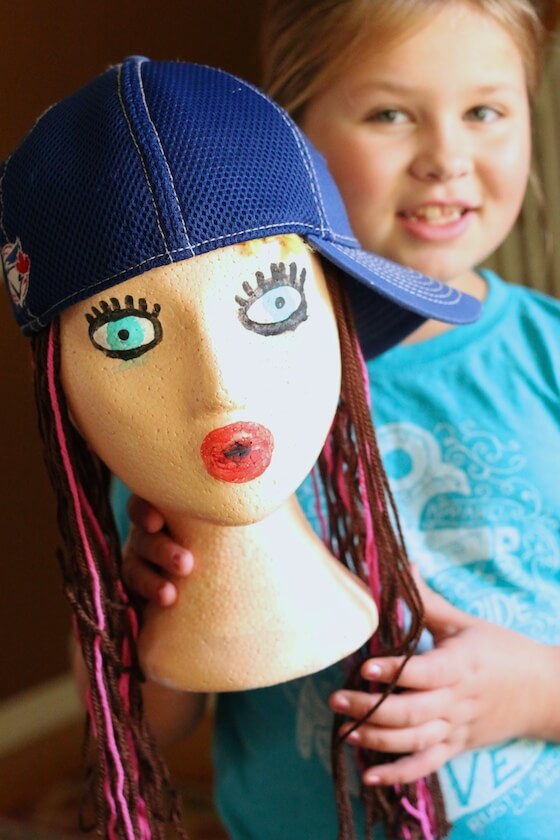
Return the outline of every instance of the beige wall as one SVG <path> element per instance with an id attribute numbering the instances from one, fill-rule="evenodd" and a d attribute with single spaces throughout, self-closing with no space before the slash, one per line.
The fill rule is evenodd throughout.
<path id="1" fill-rule="evenodd" d="M 143 54 L 153 58 L 178 58 L 218 65 L 254 80 L 256 76 L 256 41 L 258 0 L 108 0 L 22 0 L 4 7 L 2 21 L 4 34 L 0 62 L 0 159 L 4 158 L 46 106 L 73 91 L 109 65 L 130 54 Z M 2 481 L 0 495 L 0 698 L 54 675 L 65 667 L 69 614 L 62 594 L 55 554 L 57 537 L 52 496 L 42 463 L 31 393 L 27 346 L 14 326 L 5 294 L 0 291 L 0 458 Z"/>
<path id="2" fill-rule="evenodd" d="M 536 104 L 534 131 L 534 166 L 538 187 L 529 189 L 519 223 L 504 245 L 489 263 L 506 279 L 534 287 L 544 292 L 560 297 L 560 48 L 560 35 L 552 44 L 545 73 Z"/>

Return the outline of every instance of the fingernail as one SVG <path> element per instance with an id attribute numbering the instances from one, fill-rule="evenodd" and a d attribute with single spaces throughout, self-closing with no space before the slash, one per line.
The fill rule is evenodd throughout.
<path id="1" fill-rule="evenodd" d="M 173 603 L 175 599 L 175 590 L 174 586 L 170 583 L 165 582 L 158 590 L 158 600 L 161 606 L 167 606 Z"/>
<path id="2" fill-rule="evenodd" d="M 350 743 L 355 744 L 359 742 L 360 738 L 358 731 L 354 730 L 347 735 L 345 736 L 345 740 Z"/>
<path id="3" fill-rule="evenodd" d="M 379 784 L 381 780 L 379 776 L 377 775 L 365 775 L 364 778 L 364 783 L 370 785 L 375 785 Z"/>
<path id="4" fill-rule="evenodd" d="M 349 700 L 345 695 L 341 694 L 334 694 L 331 700 L 332 707 L 338 711 L 346 711 L 349 707 Z"/>
<path id="5" fill-rule="evenodd" d="M 172 560 L 173 570 L 178 574 L 184 574 L 189 572 L 192 566 L 192 556 L 191 552 L 182 551 L 174 553 Z"/>
<path id="6" fill-rule="evenodd" d="M 380 677 L 382 672 L 380 665 L 371 663 L 365 663 L 362 669 L 362 673 L 364 677 L 374 679 Z"/>

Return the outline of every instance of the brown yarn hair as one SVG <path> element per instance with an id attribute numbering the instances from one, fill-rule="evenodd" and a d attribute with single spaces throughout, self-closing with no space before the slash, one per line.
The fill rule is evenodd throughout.
<path id="1" fill-rule="evenodd" d="M 329 441 L 335 463 L 328 467 L 324 449 L 319 463 L 328 509 L 331 551 L 371 587 L 366 563 L 366 516 L 371 515 L 377 550 L 379 626 L 374 637 L 376 656 L 404 656 L 403 662 L 392 682 L 381 690 L 381 698 L 360 721 L 354 721 L 347 735 L 368 719 L 392 691 L 404 666 L 417 647 L 423 627 L 423 605 L 411 572 L 396 507 L 379 452 L 367 397 L 364 370 L 349 299 L 335 269 L 327 265 L 326 271 L 338 325 L 342 364 L 342 382 L 339 406 Z M 428 807 L 432 832 L 435 838 L 443 838 L 449 829 L 437 775 L 397 788 L 376 786 L 364 789 L 362 794 L 366 812 L 365 838 L 373 837 L 373 827 L 379 821 L 383 823 L 388 837 L 401 837 L 403 828 L 408 829 L 410 840 L 419 840 L 425 836 L 417 819 L 409 814 L 402 804 L 405 799 L 415 807 L 424 798 Z M 338 733 L 346 717 L 337 713 L 333 720 L 331 757 L 339 823 L 338 840 L 353 840 L 356 836 L 351 802 L 346 777 L 345 738 Z M 369 647 L 363 647 L 354 657 L 344 688 L 366 692 L 371 691 L 371 683 L 360 676 L 360 666 L 372 655 Z M 358 748 L 358 761 L 366 766 L 387 761 L 387 754 Z M 335 474 L 344 475 L 348 505 L 343 504 L 340 491 L 333 479 Z M 407 611 L 407 626 L 401 621 L 403 604 Z M 362 491 L 359 482 L 360 464 L 364 478 Z"/>
<path id="2" fill-rule="evenodd" d="M 173 826 L 178 836 L 184 837 L 177 798 L 163 760 L 144 719 L 141 691 L 142 676 L 136 654 L 136 626 L 139 613 L 122 580 L 120 547 L 109 501 L 109 472 L 71 423 L 61 382 L 59 322 L 32 337 L 36 402 L 47 467 L 58 502 L 58 523 L 64 545 L 60 558 L 65 592 L 73 609 L 75 628 L 89 676 L 89 732 L 94 743 L 95 766 L 90 787 L 95 806 L 95 827 L 104 837 L 109 823 L 115 837 L 142 837 L 139 820 L 147 822 L 153 840 L 164 840 L 166 826 Z M 338 270 L 325 265 L 339 330 L 342 362 L 342 388 L 336 417 L 319 463 L 328 513 L 332 553 L 376 592 L 381 621 L 374 638 L 376 655 L 403 655 L 405 661 L 415 652 L 422 628 L 422 603 L 410 571 L 393 499 L 375 440 L 359 348 L 349 301 L 339 282 Z M 400 788 L 375 788 L 364 791 L 367 838 L 376 822 L 382 821 L 391 836 L 400 836 L 405 827 L 411 840 L 420 840 L 424 835 L 417 819 L 401 805 L 405 799 L 416 809 L 421 802 L 428 804 L 433 836 L 443 838 L 447 827 L 436 777 Z M 346 779 L 345 739 L 338 734 L 343 717 L 334 717 L 331 760 L 339 820 L 339 840 L 352 840 L 356 837 L 353 812 Z M 369 691 L 371 685 L 360 677 L 360 665 L 372 654 L 366 646 L 354 655 L 345 688 Z M 123 815 L 109 807 L 118 785 L 115 766 L 120 764 L 124 773 L 122 788 L 126 803 L 122 810 L 132 816 L 132 833 L 126 833 Z M 94 512 L 96 517 L 84 517 L 85 539 L 76 512 L 76 495 L 72 493 L 68 463 L 84 501 L 81 506 Z M 377 554 L 375 587 L 369 578 L 367 552 L 372 530 Z M 95 599 L 100 598 L 105 621 L 100 628 Z M 121 761 L 115 762 L 110 740 L 114 738 Z M 369 763 L 376 757 L 370 752 L 361 750 L 362 758 Z M 401 621 L 401 608 L 404 603 L 408 617 L 406 628 Z M 393 688 L 397 677 L 382 693 L 383 700 Z M 98 651 L 103 671 L 100 692 Z M 92 575 L 90 551 L 96 568 Z M 344 488 L 336 477 L 343 475 Z M 365 721 L 374 709 L 353 727 Z M 105 714 L 109 708 L 110 728 Z"/>
<path id="3" fill-rule="evenodd" d="M 131 835 L 119 810 L 116 816 L 110 814 L 108 804 L 117 782 L 108 743 L 114 737 L 124 777 L 120 782 L 126 802 L 123 810 L 131 815 L 133 837 L 145 837 L 139 826 L 140 813 L 154 840 L 165 840 L 165 825 L 174 825 L 178 837 L 187 837 L 181 826 L 178 798 L 171 786 L 168 773 L 143 716 L 141 689 L 142 678 L 136 656 L 135 636 L 136 610 L 121 578 L 121 554 L 115 525 L 109 502 L 109 471 L 87 445 L 70 421 L 60 375 L 60 323 L 56 322 L 31 338 L 35 399 L 46 465 L 57 500 L 57 517 L 64 548 L 58 551 L 65 593 L 72 607 L 74 624 L 89 678 L 89 698 L 84 750 L 93 734 L 95 759 L 89 773 L 89 799 L 93 799 L 93 825 L 86 824 L 91 809 L 86 798 L 79 821 L 83 830 L 95 829 L 102 836 L 107 836 L 106 827 L 110 824 L 114 836 L 126 838 Z M 84 504 L 94 512 L 106 544 L 105 549 L 91 520 L 84 518 L 87 541 L 96 569 L 105 627 L 100 629 L 95 607 L 92 580 L 59 442 L 61 433 L 64 437 L 72 470 L 84 495 Z M 95 648 L 100 649 L 104 684 L 111 716 L 111 737 L 108 731 L 102 700 L 96 688 L 98 681 Z M 58 418 L 48 393 L 52 382 L 56 391 L 55 399 L 61 411 Z M 48 379 L 49 362 L 52 366 L 50 383 Z M 52 360 L 48 359 L 50 341 Z M 123 679 L 128 691 L 122 691 Z"/>

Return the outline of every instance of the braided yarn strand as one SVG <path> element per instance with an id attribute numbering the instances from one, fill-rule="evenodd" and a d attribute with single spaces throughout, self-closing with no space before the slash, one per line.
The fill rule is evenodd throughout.
<path id="1" fill-rule="evenodd" d="M 90 789 L 95 799 L 95 827 L 98 834 L 111 840 L 164 840 L 166 825 L 174 827 L 176 837 L 187 838 L 181 823 L 177 794 L 172 790 L 168 773 L 143 716 L 141 692 L 141 675 L 136 658 L 137 615 L 121 580 L 119 546 L 108 497 L 109 475 L 105 467 L 86 445 L 70 421 L 60 378 L 60 342 L 58 321 L 33 337 L 34 383 L 38 418 L 48 473 L 57 497 L 57 516 L 64 547 L 59 553 L 65 592 L 73 610 L 75 633 L 81 648 L 89 679 L 87 711 L 95 747 L 95 769 L 90 775 Z"/>
<path id="2" fill-rule="evenodd" d="M 338 840 L 355 840 L 356 835 L 346 767 L 348 749 L 345 737 L 370 718 L 396 686 L 400 673 L 416 650 L 423 627 L 423 605 L 410 570 L 396 506 L 382 462 L 372 422 L 366 371 L 355 331 L 350 302 L 340 283 L 331 273 L 328 278 L 338 324 L 342 362 L 342 384 L 339 408 L 330 435 L 319 461 L 328 514 L 330 545 L 333 554 L 370 587 L 379 609 L 379 627 L 370 643 L 355 654 L 350 661 L 345 688 L 365 692 L 372 692 L 372 684 L 361 677 L 359 668 L 369 656 L 404 656 L 403 663 L 389 686 L 375 686 L 382 698 L 358 721 L 350 720 L 352 727 L 344 738 L 339 734 L 342 723 L 350 719 L 338 714 L 334 716 L 331 744 L 331 756 L 339 823 Z M 366 838 L 373 837 L 374 823 L 382 821 L 389 836 L 406 840 L 440 840 L 450 831 L 437 775 L 427 779 L 398 787 L 366 787 L 362 792 L 366 813 Z M 353 750 L 360 769 L 399 757 L 359 748 Z"/>

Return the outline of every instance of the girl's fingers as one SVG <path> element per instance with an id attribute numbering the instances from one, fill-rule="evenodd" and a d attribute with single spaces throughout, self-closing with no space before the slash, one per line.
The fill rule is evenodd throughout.
<path id="1" fill-rule="evenodd" d="M 367 722 L 377 726 L 399 728 L 417 727 L 435 719 L 449 720 L 453 712 L 453 697 L 451 689 L 444 688 L 431 691 L 412 691 L 390 695 L 370 717 Z M 329 704 L 331 709 L 358 720 L 366 716 L 381 698 L 381 694 L 368 694 L 364 692 L 348 691 L 337 691 L 330 697 Z"/>
<path id="2" fill-rule="evenodd" d="M 128 587 L 145 600 L 167 606 L 175 602 L 177 593 L 174 584 L 164 579 L 160 574 L 129 550 L 126 562 L 123 561 L 123 577 Z"/>
<path id="3" fill-rule="evenodd" d="M 127 512 L 131 522 L 149 533 L 156 533 L 164 528 L 165 524 L 164 518 L 160 512 L 148 502 L 136 495 L 132 495 L 129 499 L 127 505 Z"/>
<path id="4" fill-rule="evenodd" d="M 410 658 L 398 678 L 397 685 L 403 688 L 422 690 L 428 690 L 453 685 L 460 680 L 462 673 L 462 665 L 458 657 L 454 656 L 448 647 L 443 646 Z M 388 657 L 367 660 L 361 668 L 361 673 L 363 677 L 372 681 L 387 684 L 394 679 L 403 662 L 403 657 Z"/>
<path id="5" fill-rule="evenodd" d="M 161 531 L 151 534 L 133 525 L 124 547 L 123 554 L 127 564 L 133 565 L 138 561 L 144 564 L 151 564 L 164 573 L 174 576 L 183 576 L 189 574 L 193 567 L 194 560 L 191 552 L 177 544 L 165 533 Z M 130 551 L 131 557 L 127 557 Z"/>
<path id="6" fill-rule="evenodd" d="M 472 623 L 474 619 L 471 615 L 460 610 L 448 601 L 441 595 L 430 588 L 422 579 L 417 576 L 416 581 L 424 605 L 426 625 L 433 635 L 447 637 L 452 636 Z"/>
<path id="7" fill-rule="evenodd" d="M 443 741 L 420 752 L 405 756 L 387 764 L 376 765 L 369 768 L 363 773 L 362 778 L 365 785 L 385 785 L 406 784 L 414 782 L 440 769 L 452 756 L 453 752 L 449 745 Z"/>
<path id="8" fill-rule="evenodd" d="M 418 726 L 399 729 L 393 729 L 365 724 L 349 734 L 346 740 L 351 744 L 378 751 L 390 753 L 420 753 L 442 742 L 448 737 L 451 727 L 448 721 L 436 718 Z M 351 728 L 351 724 L 345 724 L 340 731 L 342 736 Z"/>

